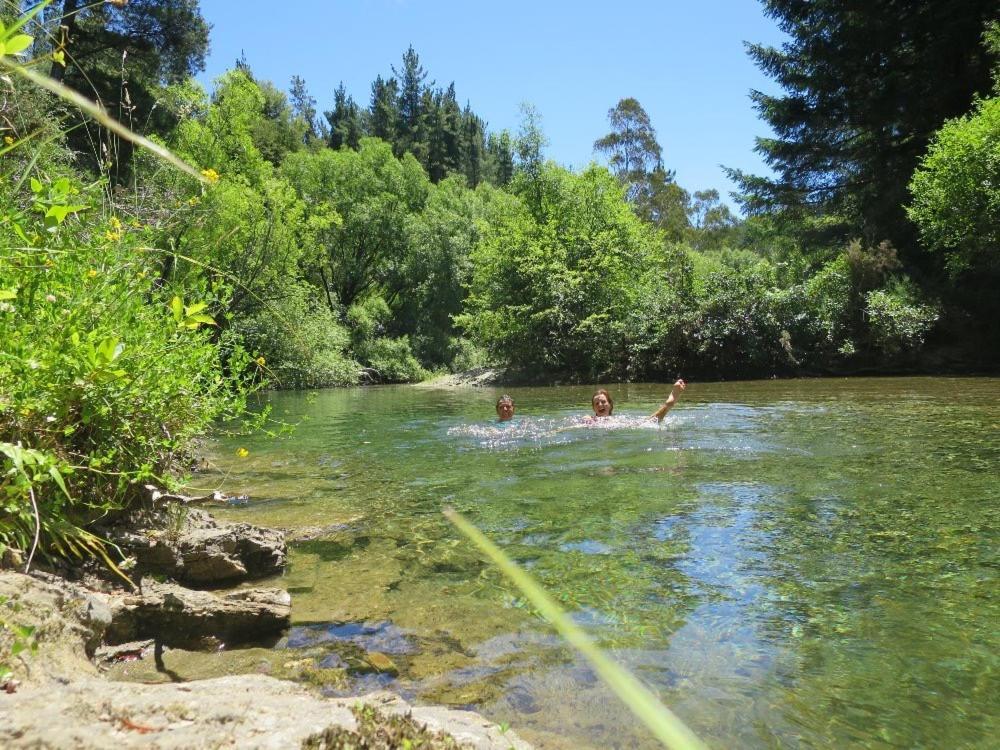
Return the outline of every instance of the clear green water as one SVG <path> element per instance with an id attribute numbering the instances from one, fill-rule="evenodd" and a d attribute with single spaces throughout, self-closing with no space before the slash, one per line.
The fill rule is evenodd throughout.
<path id="1" fill-rule="evenodd" d="M 324 667 L 339 664 L 346 645 L 380 651 L 392 657 L 401 674 L 357 676 L 348 690 L 387 686 L 415 700 L 472 706 L 541 747 L 652 747 L 647 734 L 495 571 L 456 534 L 439 513 L 446 504 L 461 510 L 554 593 L 599 642 L 658 692 L 666 703 L 714 748 L 996 748 L 1000 731 L 1000 601 L 997 588 L 1000 494 L 1000 379 L 925 379 L 787 381 L 693 385 L 662 427 L 642 422 L 667 393 L 662 385 L 613 387 L 617 418 L 598 427 L 578 427 L 592 390 L 578 387 L 513 389 L 519 422 L 499 428 L 491 418 L 498 391 L 486 389 L 372 388 L 270 396 L 275 416 L 298 425 L 288 437 L 220 441 L 212 456 L 229 492 L 250 492 L 249 503 L 219 511 L 223 517 L 276 526 L 313 538 L 293 544 L 289 570 L 277 583 L 292 592 L 294 627 L 283 650 Z"/>

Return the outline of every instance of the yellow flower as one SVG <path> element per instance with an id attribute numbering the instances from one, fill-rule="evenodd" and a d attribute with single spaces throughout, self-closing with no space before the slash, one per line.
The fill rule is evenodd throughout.
<path id="1" fill-rule="evenodd" d="M 98 274 L 97 270 L 93 269 L 89 269 L 87 272 L 87 277 L 90 278 L 95 278 Z"/>
<path id="2" fill-rule="evenodd" d="M 105 238 L 110 241 L 115 241 L 119 240 L 121 236 L 119 232 L 109 231 L 105 231 Z"/>
<path id="3" fill-rule="evenodd" d="M 191 206 L 195 206 L 199 204 L 200 202 L 200 198 L 196 196 L 193 197 L 187 200 L 187 205 Z"/>
<path id="4" fill-rule="evenodd" d="M 236 451 L 236 455 L 240 458 L 245 458 L 249 456 L 249 452 L 245 447 L 241 447 Z"/>
<path id="5" fill-rule="evenodd" d="M 208 169 L 201 170 L 201 174 L 205 177 L 208 182 L 213 183 L 217 182 L 220 176 L 214 169 L 210 168 Z"/>
<path id="6" fill-rule="evenodd" d="M 14 144 L 14 140 L 11 136 L 7 135 L 8 136 L 4 136 L 4 143 L 9 146 Z"/>
<path id="7" fill-rule="evenodd" d="M 266 363 L 265 359 L 263 356 L 259 356 L 255 361 L 260 367 L 263 367 Z"/>
<path id="8" fill-rule="evenodd" d="M 120 231 L 122 228 L 122 223 L 117 217 L 113 216 L 109 221 L 109 225 L 111 226 L 114 231 Z"/>

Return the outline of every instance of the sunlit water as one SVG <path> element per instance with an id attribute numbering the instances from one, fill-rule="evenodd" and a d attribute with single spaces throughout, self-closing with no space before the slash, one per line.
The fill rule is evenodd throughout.
<path id="1" fill-rule="evenodd" d="M 445 505 L 459 509 L 544 584 L 606 650 L 633 670 L 712 747 L 997 748 L 1000 689 L 997 578 L 1000 507 L 1000 379 L 884 379 L 798 381 L 693 385 L 661 427 L 642 418 L 663 401 L 666 386 L 634 385 L 615 387 L 616 417 L 593 424 L 584 420 L 591 390 L 577 387 L 514 389 L 517 421 L 499 426 L 492 416 L 496 390 L 397 387 L 275 394 L 269 399 L 275 417 L 297 426 L 287 437 L 226 439 L 212 447 L 212 459 L 230 492 L 250 494 L 247 503 L 217 511 L 226 518 L 276 526 L 309 538 L 292 545 L 289 570 L 277 583 L 292 592 L 294 628 L 278 648 L 322 666 L 336 666 L 347 648 L 381 651 L 395 662 L 401 674 L 356 676 L 348 691 L 387 686 L 416 701 L 473 707 L 543 748 L 653 746 L 647 733 L 509 585 L 441 516 Z"/>

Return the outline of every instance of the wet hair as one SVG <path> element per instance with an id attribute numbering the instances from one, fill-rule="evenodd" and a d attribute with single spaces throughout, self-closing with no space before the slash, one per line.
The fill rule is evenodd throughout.
<path id="1" fill-rule="evenodd" d="M 499 415 L 500 404 L 508 400 L 513 408 L 514 405 L 514 401 L 511 396 L 505 394 L 497 399 L 495 409 Z"/>
<path id="2" fill-rule="evenodd" d="M 614 401 L 609 392 L 605 389 L 601 388 L 596 391 L 592 397 L 592 406 L 594 401 L 598 395 L 604 395 L 607 400 L 609 404 L 609 415 L 613 414 L 614 405 Z"/>

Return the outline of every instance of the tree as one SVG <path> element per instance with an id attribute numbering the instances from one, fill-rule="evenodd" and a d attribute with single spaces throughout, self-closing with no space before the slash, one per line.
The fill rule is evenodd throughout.
<path id="1" fill-rule="evenodd" d="M 490 133 L 487 138 L 486 147 L 488 161 L 487 166 L 487 179 L 493 184 L 499 187 L 506 187 L 514 176 L 514 143 L 509 131 L 504 130 L 497 133 Z"/>
<path id="2" fill-rule="evenodd" d="M 662 153 L 653 128 L 647 114 L 635 98 L 624 98 L 613 108 L 608 111 L 608 117 L 613 131 L 594 142 L 594 149 L 606 155 L 612 171 L 626 187 L 626 195 L 630 201 L 635 202 L 643 191 L 648 190 L 648 176 L 655 170 L 662 167 Z"/>
<path id="3" fill-rule="evenodd" d="M 99 90 L 109 74 L 119 80 L 124 53 L 128 55 L 126 62 L 136 78 L 148 84 L 176 82 L 204 69 L 209 27 L 200 13 L 197 0 L 133 0 L 127 3 L 84 3 L 79 0 L 63 0 L 60 7 L 46 14 L 46 23 L 50 23 L 58 30 L 52 36 L 65 51 L 66 66 L 54 61 L 50 70 L 51 76 L 88 94 L 92 83 Z"/>
<path id="4" fill-rule="evenodd" d="M 347 93 L 342 81 L 334 93 L 334 110 L 323 113 L 329 125 L 328 145 L 335 150 L 345 146 L 355 150 L 359 147 L 360 138 L 364 136 L 362 117 L 359 107 Z"/>
<path id="5" fill-rule="evenodd" d="M 427 73 L 420 63 L 418 55 L 411 45 L 403 55 L 402 70 L 398 72 L 394 66 L 392 71 L 399 81 L 397 108 L 399 115 L 399 128 L 396 153 L 401 155 L 407 151 L 413 152 L 420 139 L 426 107 L 424 94 L 434 83 L 426 84 Z"/>
<path id="6" fill-rule="evenodd" d="M 54 60 L 50 67 L 49 74 L 92 99 L 97 99 L 115 117 L 133 128 L 145 127 L 164 133 L 175 124 L 155 105 L 164 85 L 181 81 L 204 69 L 209 27 L 200 13 L 197 0 L 134 0 L 128 3 L 100 3 L 64 0 L 46 9 L 44 16 L 47 34 L 35 34 L 37 39 L 52 39 L 51 50 L 38 48 L 39 57 L 49 51 L 62 51 L 65 66 Z M 132 148 L 129 142 L 120 140 L 85 119 L 83 126 L 72 131 L 69 138 L 71 146 L 96 169 L 106 169 L 111 161 L 110 176 L 120 182 L 127 181 Z"/>
<path id="7" fill-rule="evenodd" d="M 631 364 L 628 318 L 633 315 L 640 290 L 661 270 L 660 243 L 654 230 L 634 215 L 616 178 L 603 167 L 592 166 L 579 176 L 551 163 L 541 165 L 537 181 L 514 181 L 515 192 L 495 191 L 487 204 L 481 239 L 472 254 L 474 270 L 465 312 L 457 321 L 499 360 L 534 373 L 570 372 L 582 377 L 622 376 Z M 541 212 L 532 206 L 538 186 L 545 191 Z"/>
<path id="8" fill-rule="evenodd" d="M 986 22 L 996 16 L 996 0 L 894 0 L 872 3 L 846 3 L 841 0 L 764 0 L 765 10 L 791 38 L 780 48 L 749 44 L 750 57 L 785 90 L 781 96 L 752 91 L 754 105 L 776 136 L 757 139 L 757 150 L 777 176 L 771 178 L 730 171 L 741 187 L 743 205 L 751 214 L 785 212 L 802 231 L 817 219 L 829 238 L 840 240 L 862 235 L 869 243 L 889 239 L 913 259 L 914 238 L 903 209 L 906 186 L 934 131 L 948 118 L 964 114 L 976 93 L 988 90 L 990 61 L 978 42 Z"/>
<path id="9" fill-rule="evenodd" d="M 317 120 L 316 100 L 309 93 L 304 79 L 296 75 L 291 78 L 289 93 L 289 98 L 294 116 L 300 120 L 305 127 L 304 142 L 307 146 L 320 137 L 320 130 Z"/>
<path id="10" fill-rule="evenodd" d="M 1000 74 L 995 85 L 997 96 L 977 102 L 968 114 L 945 123 L 935 135 L 909 185 L 913 199 L 907 210 L 910 217 L 918 226 L 921 238 L 928 249 L 946 253 L 952 271 L 992 267 L 994 271 L 1000 271 L 1000 142 Z M 1000 24 L 993 24 L 987 39 L 994 50 L 1000 53 Z"/>
<path id="11" fill-rule="evenodd" d="M 513 144 L 516 157 L 515 166 L 516 174 L 521 186 L 520 192 L 536 215 L 540 215 L 542 211 L 542 200 L 543 188 L 542 183 L 544 159 L 544 149 L 548 142 L 541 126 L 541 115 L 533 105 L 526 102 L 520 105 L 521 120 L 518 135 Z"/>
<path id="12" fill-rule="evenodd" d="M 338 313 L 371 295 L 385 296 L 390 303 L 405 290 L 402 268 L 408 253 L 406 225 L 408 220 L 422 209 L 428 193 L 429 183 L 423 170 L 411 155 L 396 159 L 389 144 L 370 138 L 361 138 L 358 151 L 325 149 L 314 153 L 302 151 L 289 155 L 281 169 L 310 210 L 309 221 L 314 230 L 308 244 L 314 251 L 305 261 L 311 279 L 325 292 L 331 309 Z"/>
<path id="13" fill-rule="evenodd" d="M 379 138 L 390 143 L 395 143 L 400 125 L 400 113 L 397 105 L 398 89 L 398 83 L 395 78 L 383 79 L 378 75 L 373 83 L 366 131 L 367 135 Z"/>

